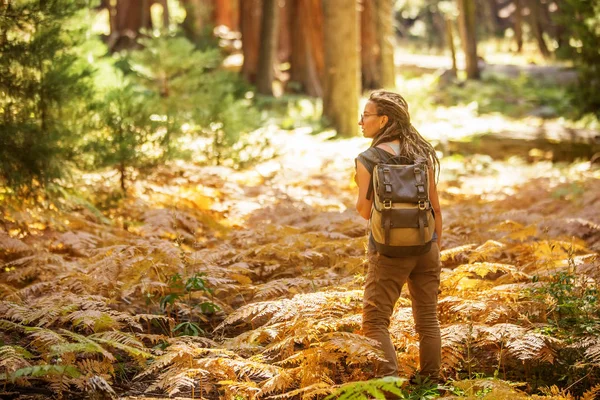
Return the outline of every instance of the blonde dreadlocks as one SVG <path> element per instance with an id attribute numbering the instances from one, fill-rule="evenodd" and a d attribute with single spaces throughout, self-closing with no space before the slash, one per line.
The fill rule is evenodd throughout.
<path id="1" fill-rule="evenodd" d="M 400 151 L 399 155 L 412 160 L 426 159 L 433 167 L 435 177 L 439 178 L 440 165 L 439 160 L 432 145 L 424 139 L 411 123 L 406 100 L 400 95 L 393 92 L 383 90 L 379 90 L 370 94 L 369 101 L 376 105 L 377 115 L 386 115 L 388 120 L 384 127 L 380 130 L 374 138 L 371 147 L 398 139 L 400 146 Z"/>

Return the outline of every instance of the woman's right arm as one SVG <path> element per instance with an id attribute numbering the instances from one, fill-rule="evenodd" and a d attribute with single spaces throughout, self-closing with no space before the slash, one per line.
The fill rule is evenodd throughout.
<path id="1" fill-rule="evenodd" d="M 370 200 L 367 199 L 367 193 L 369 185 L 371 179 L 371 175 L 361 161 L 357 161 L 356 176 L 356 182 L 358 186 L 359 190 L 358 197 L 356 204 L 356 209 L 363 218 L 367 220 L 370 218 L 372 203 L 372 199 Z"/>

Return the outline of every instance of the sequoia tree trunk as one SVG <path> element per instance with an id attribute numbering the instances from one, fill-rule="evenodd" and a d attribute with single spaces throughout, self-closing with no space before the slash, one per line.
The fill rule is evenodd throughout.
<path id="1" fill-rule="evenodd" d="M 257 79 L 257 89 L 259 93 L 273 95 L 273 70 L 277 53 L 277 41 L 279 34 L 279 29 L 280 9 L 278 0 L 263 0 L 263 7 L 261 27 L 260 44 Z"/>
<path id="2" fill-rule="evenodd" d="M 362 9 L 360 14 L 361 26 L 360 36 L 361 50 L 361 80 L 363 89 L 375 89 L 381 87 L 380 59 L 381 53 L 377 38 L 377 32 L 374 0 L 362 0 Z"/>
<path id="3" fill-rule="evenodd" d="M 118 51 L 124 49 L 129 49 L 136 46 L 136 39 L 138 38 L 140 30 L 144 28 L 151 29 L 152 27 L 150 8 L 152 1 L 148 0 L 117 0 L 115 9 L 109 7 L 109 11 L 115 12 L 111 19 L 111 33 L 109 37 L 108 46 L 111 51 Z"/>
<path id="4" fill-rule="evenodd" d="M 323 99 L 323 112 L 325 116 L 336 130 L 339 136 L 348 137 L 356 136 L 358 132 L 358 126 L 357 122 L 360 87 L 359 70 L 360 66 L 359 49 L 359 21 L 356 0 L 327 0 L 322 3 L 324 14 L 325 62 L 326 69 L 325 80 L 325 87 Z"/>
<path id="5" fill-rule="evenodd" d="M 298 90 L 312 96 L 323 97 L 323 84 L 325 72 L 324 40 L 323 25 L 323 10 L 321 6 L 321 0 L 287 0 L 293 2 L 290 8 L 291 16 L 291 59 L 290 82 L 299 86 Z"/>
<path id="6" fill-rule="evenodd" d="M 475 0 L 458 0 L 459 10 L 459 27 L 461 34 L 461 40 L 463 49 L 465 56 L 466 71 L 468 79 L 479 79 L 480 73 L 478 66 L 477 46 L 475 20 Z"/>
<path id="7" fill-rule="evenodd" d="M 394 21 L 393 0 L 376 0 L 376 16 L 377 40 L 380 49 L 381 81 L 381 87 L 394 89 L 396 85 L 395 80 L 394 46 L 395 42 L 393 21 Z"/>
<path id="8" fill-rule="evenodd" d="M 241 73 L 250 83 L 255 83 L 258 67 L 258 63 L 260 43 L 260 25 L 262 13 L 262 0 L 240 0 L 240 27 L 242 39 L 242 43 L 243 63 Z"/>

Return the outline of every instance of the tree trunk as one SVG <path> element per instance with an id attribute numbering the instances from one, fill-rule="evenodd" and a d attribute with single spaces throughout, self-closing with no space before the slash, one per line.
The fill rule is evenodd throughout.
<path id="1" fill-rule="evenodd" d="M 235 0 L 212 0 L 213 4 L 213 20 L 216 26 L 222 25 L 226 26 L 231 30 L 236 30 L 239 28 L 238 23 L 239 18 L 238 11 L 238 5 Z"/>
<path id="2" fill-rule="evenodd" d="M 359 74 L 360 63 L 359 54 L 359 23 L 356 0 L 328 0 L 323 2 L 325 43 L 325 63 L 326 67 L 325 84 L 323 103 L 323 112 L 325 116 L 336 130 L 338 135 L 346 137 L 356 136 L 358 132 L 357 118 L 360 87 L 359 86 L 360 79 Z"/>
<path id="3" fill-rule="evenodd" d="M 452 25 L 452 21 L 447 16 L 445 19 L 446 39 L 451 53 L 452 63 L 452 71 L 455 78 L 457 75 L 457 70 L 456 51 L 454 43 L 454 37 Z"/>
<path id="4" fill-rule="evenodd" d="M 277 41 L 279 34 L 279 29 L 280 9 L 278 0 L 263 0 L 263 7 L 261 27 L 261 40 L 259 54 L 257 81 L 257 89 L 259 93 L 273 95 L 273 71 L 276 58 L 277 45 Z"/>
<path id="5" fill-rule="evenodd" d="M 151 29 L 152 25 L 150 10 L 151 0 L 117 0 L 116 5 L 112 29 L 108 44 L 110 51 L 118 51 L 124 49 L 129 49 L 136 46 L 136 41 L 142 28 Z"/>
<path id="6" fill-rule="evenodd" d="M 279 28 L 277 44 L 277 53 L 276 60 L 280 63 L 289 63 L 291 55 L 291 23 L 292 19 L 297 17 L 296 15 L 292 15 L 292 10 L 293 5 L 291 0 L 279 0 L 280 5 L 279 10 Z M 275 79 L 278 78 L 276 69 L 276 74 Z"/>
<path id="7" fill-rule="evenodd" d="M 242 43 L 243 63 L 241 72 L 245 79 L 252 83 L 256 83 L 256 78 L 258 67 L 258 63 L 260 43 L 260 25 L 262 14 L 262 0 L 240 0 L 240 27 L 242 39 Z"/>
<path id="8" fill-rule="evenodd" d="M 479 79 L 480 75 L 478 64 L 477 48 L 475 20 L 475 0 L 458 0 L 459 10 L 459 27 L 461 34 L 461 40 L 463 49 L 465 56 L 466 71 L 468 79 Z"/>
<path id="9" fill-rule="evenodd" d="M 168 0 L 161 0 L 161 4 L 163 8 L 163 28 L 168 30 L 170 23 L 170 16 L 168 4 Z"/>
<path id="10" fill-rule="evenodd" d="M 325 71 L 323 20 L 323 11 L 321 7 L 321 0 L 293 0 L 290 9 L 291 15 L 291 62 L 290 81 L 299 85 L 299 90 L 316 97 L 323 97 L 323 86 Z"/>
<path id="11" fill-rule="evenodd" d="M 182 29 L 189 40 L 196 44 L 200 42 L 202 38 L 207 32 L 211 25 L 212 7 L 203 0 L 183 0 L 182 4 L 186 12 L 186 16 L 182 24 Z"/>
<path id="12" fill-rule="evenodd" d="M 517 45 L 517 52 L 522 52 L 523 45 L 522 16 L 522 0 L 515 0 L 514 22 L 514 26 L 515 38 Z"/>
<path id="13" fill-rule="evenodd" d="M 377 11 L 376 15 L 377 37 L 377 41 L 379 45 L 381 57 L 380 56 L 381 74 L 381 86 L 392 89 L 396 87 L 396 81 L 394 57 L 395 38 L 393 21 L 394 19 L 393 4 L 393 0 L 376 0 L 376 7 Z"/>
<path id="14" fill-rule="evenodd" d="M 531 27 L 532 32 L 538 44 L 539 49 L 543 57 L 546 58 L 550 57 L 550 53 L 543 37 L 544 32 L 541 20 L 541 15 L 542 11 L 538 0 L 526 0 L 529 6 L 530 10 L 529 16 L 529 20 Z"/>
<path id="15" fill-rule="evenodd" d="M 361 46 L 361 67 L 362 85 L 363 89 L 375 89 L 381 87 L 380 61 L 381 51 L 377 39 L 377 32 L 374 0 L 362 0 L 362 10 L 360 14 L 361 24 L 360 38 Z"/>

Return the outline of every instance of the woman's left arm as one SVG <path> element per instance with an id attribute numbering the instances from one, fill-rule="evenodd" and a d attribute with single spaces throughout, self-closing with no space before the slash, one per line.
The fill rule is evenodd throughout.
<path id="1" fill-rule="evenodd" d="M 437 235 L 437 243 L 440 250 L 441 250 L 442 228 L 442 215 L 441 208 L 438 195 L 437 188 L 435 181 L 434 173 L 432 167 L 429 170 L 429 194 L 431 205 L 434 211 L 435 215 L 435 231 Z"/>
<path id="2" fill-rule="evenodd" d="M 358 198 L 356 204 L 356 209 L 361 216 L 366 220 L 370 219 L 371 210 L 372 204 L 372 199 L 370 200 L 367 199 L 367 193 L 369 185 L 371 179 L 371 175 L 367 169 L 360 160 L 357 162 L 356 175 L 355 179 L 359 189 Z"/>

